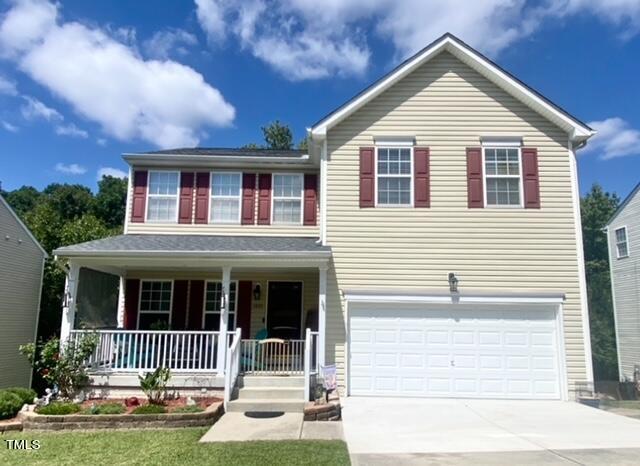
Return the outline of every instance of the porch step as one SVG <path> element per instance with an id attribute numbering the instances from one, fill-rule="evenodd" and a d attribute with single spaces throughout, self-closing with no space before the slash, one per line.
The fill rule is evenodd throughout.
<path id="1" fill-rule="evenodd" d="M 304 406 L 304 401 L 300 400 L 284 399 L 266 399 L 244 400 L 240 399 L 231 401 L 228 406 L 228 412 L 246 412 L 250 411 L 273 412 L 277 411 L 290 412 L 303 412 Z"/>
<path id="2" fill-rule="evenodd" d="M 304 388 L 304 376 L 265 376 L 243 375 L 238 377 L 238 387 L 242 388 L 249 387 L 271 387 L 294 388 Z"/>
<path id="3" fill-rule="evenodd" d="M 293 401 L 304 400 L 304 387 L 271 387 L 261 386 L 255 387 L 252 386 L 239 389 L 237 398 L 240 400 L 261 400 L 284 399 L 289 399 Z"/>

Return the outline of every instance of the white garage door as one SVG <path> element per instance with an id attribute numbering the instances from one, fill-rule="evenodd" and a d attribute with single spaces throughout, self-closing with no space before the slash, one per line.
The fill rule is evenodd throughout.
<path id="1" fill-rule="evenodd" d="M 499 306 L 424 305 L 377 305 L 358 303 L 349 305 L 349 391 L 351 395 L 497 398 L 560 399 L 560 377 L 555 309 L 526 306 L 504 308 Z"/>

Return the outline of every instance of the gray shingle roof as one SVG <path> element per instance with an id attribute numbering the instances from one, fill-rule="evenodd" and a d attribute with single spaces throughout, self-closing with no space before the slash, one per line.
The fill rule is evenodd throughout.
<path id="1" fill-rule="evenodd" d="M 305 150 L 286 150 L 264 149 L 227 148 L 178 148 L 173 149 L 145 152 L 143 154 L 156 154 L 179 155 L 198 155 L 221 156 L 270 157 L 301 157 L 309 152 Z"/>
<path id="2" fill-rule="evenodd" d="M 294 253 L 309 253 L 330 254 L 330 247 L 317 244 L 317 238 L 299 237 L 267 237 L 243 236 L 179 235 L 126 234 L 58 248 L 54 251 L 55 255 L 63 256 L 101 254 L 100 255 L 111 253 L 120 254 L 129 252 L 134 253 L 184 253 L 231 253 L 235 252 L 252 254 L 257 253 L 289 254 Z"/>

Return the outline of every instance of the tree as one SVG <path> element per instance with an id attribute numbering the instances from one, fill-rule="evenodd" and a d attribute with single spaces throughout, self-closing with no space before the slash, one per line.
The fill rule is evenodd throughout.
<path id="1" fill-rule="evenodd" d="M 93 207 L 93 214 L 105 224 L 109 228 L 113 229 L 115 228 L 122 229 L 124 223 L 126 198 L 127 194 L 127 178 L 123 179 L 111 176 L 103 176 L 98 183 L 99 190 L 94 200 Z"/>
<path id="2" fill-rule="evenodd" d="M 275 120 L 275 121 L 261 128 L 263 133 L 266 144 L 268 149 L 289 150 L 293 148 L 293 137 L 292 132 L 288 126 L 281 124 L 279 120 Z"/>
<path id="3" fill-rule="evenodd" d="M 309 149 L 309 136 L 307 135 L 298 143 L 298 147 L 296 147 L 300 150 L 308 151 Z"/>
<path id="4" fill-rule="evenodd" d="M 22 218 L 25 214 L 34 208 L 41 196 L 41 193 L 31 186 L 22 186 L 21 188 L 4 194 L 5 198 L 14 211 Z"/>
<path id="5" fill-rule="evenodd" d="M 594 368 L 594 375 L 596 380 L 617 380 L 617 359 L 609 265 L 607 238 L 603 229 L 619 204 L 619 199 L 615 194 L 605 193 L 600 185 L 594 184 L 588 194 L 581 199 L 581 209 L 586 276 L 588 292 L 588 301 L 590 313 L 591 343 Z"/>
<path id="6" fill-rule="evenodd" d="M 92 209 L 93 200 L 93 196 L 89 188 L 78 184 L 74 185 L 53 183 L 46 187 L 43 192 L 51 206 L 60 216 L 64 220 L 72 220 L 80 217 Z"/>

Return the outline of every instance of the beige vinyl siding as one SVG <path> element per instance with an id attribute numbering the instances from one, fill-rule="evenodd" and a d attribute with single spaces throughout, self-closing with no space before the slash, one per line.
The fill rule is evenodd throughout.
<path id="1" fill-rule="evenodd" d="M 130 207 L 132 196 L 133 186 L 131 186 L 127 200 L 127 209 L 128 215 L 125 220 L 128 234 L 187 234 L 220 235 L 275 236 L 290 236 L 319 237 L 320 210 L 318 205 L 317 212 L 317 224 L 313 226 L 295 225 L 257 225 L 258 211 L 258 196 L 256 192 L 254 207 L 255 225 L 229 224 L 181 224 L 176 222 L 168 223 L 147 222 L 141 223 L 135 223 L 130 221 L 131 212 Z M 318 173 L 305 170 L 278 169 L 268 170 L 263 170 L 254 173 Z M 156 170 L 183 171 L 196 172 L 204 170 L 191 169 L 180 167 L 169 168 L 163 167 Z M 240 169 L 226 168 L 219 172 L 234 172 L 249 173 L 253 171 Z M 194 218 L 195 210 L 195 193 L 192 208 L 192 218 Z M 153 172 L 154 168 L 143 167 L 139 169 Z M 320 199 L 319 188 L 316 198 Z M 256 179 L 256 190 L 258 185 Z"/>
<path id="2" fill-rule="evenodd" d="M 4 203 L 0 201 L 0 388 L 15 386 L 30 387 L 31 370 L 26 358 L 18 352 L 18 346 L 34 341 L 38 314 L 44 254 L 8 209 Z"/>
<path id="3" fill-rule="evenodd" d="M 566 351 L 569 387 L 587 378 L 579 286 L 579 273 L 567 134 L 448 53 L 443 52 L 363 107 L 328 132 L 327 242 L 332 248 L 334 262 L 328 277 L 327 359 L 337 363 L 340 383 L 344 383 L 346 315 L 339 290 L 359 288 L 399 288 L 446 291 L 448 272 L 458 275 L 461 290 L 508 292 L 529 290 L 566 293 L 564 312 Z M 480 147 L 480 136 L 522 136 L 525 145 L 538 148 L 540 180 L 541 209 L 467 209 L 466 147 Z M 431 208 L 359 208 L 359 146 L 374 146 L 374 136 L 414 136 L 416 145 L 430 147 Z"/>
<path id="4" fill-rule="evenodd" d="M 288 271 L 247 271 L 231 272 L 231 280 L 243 281 L 247 280 L 252 281 L 252 290 L 258 282 L 261 287 L 261 299 L 257 301 L 252 298 L 252 306 L 250 336 L 253 337 L 266 326 L 266 317 L 268 294 L 268 281 L 303 281 L 303 325 L 305 325 L 307 312 L 318 310 L 318 271 L 313 269 L 299 269 Z M 222 280 L 222 273 L 210 272 L 164 271 L 129 271 L 126 278 L 155 279 L 196 280 Z"/>
<path id="5" fill-rule="evenodd" d="M 609 226 L 608 232 L 611 264 L 612 285 L 613 289 L 619 364 L 621 369 L 620 378 L 624 379 L 633 380 L 634 366 L 640 365 L 640 191 L 638 191 Z M 617 259 L 615 235 L 615 230 L 626 225 L 629 257 Z"/>

